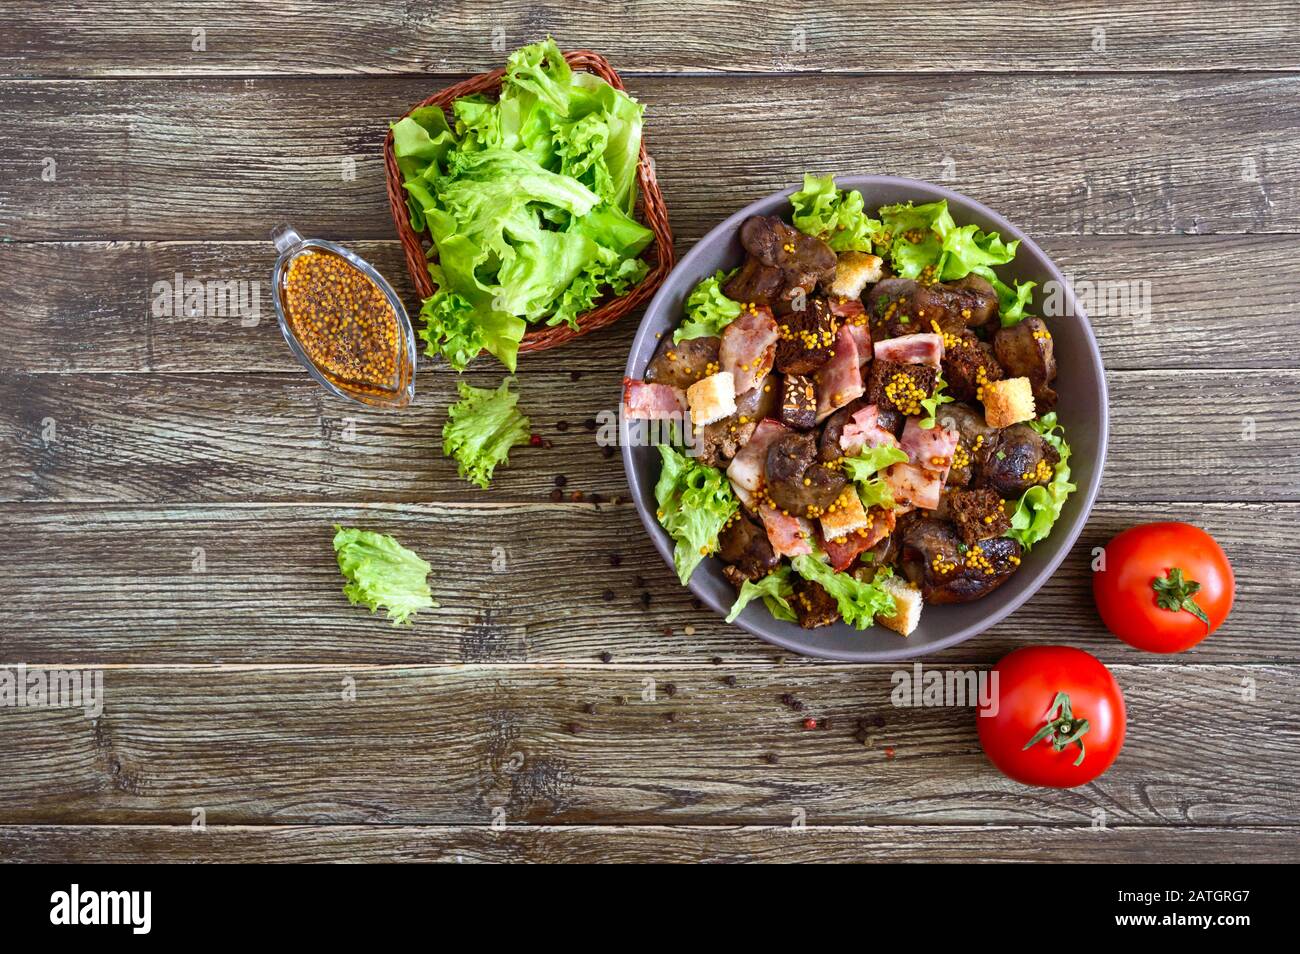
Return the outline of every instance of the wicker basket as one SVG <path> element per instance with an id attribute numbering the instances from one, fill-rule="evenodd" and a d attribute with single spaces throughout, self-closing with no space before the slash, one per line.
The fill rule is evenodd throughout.
<path id="1" fill-rule="evenodd" d="M 621 297 L 603 299 L 591 310 L 577 316 L 578 330 L 564 325 L 540 327 L 525 334 L 519 347 L 520 353 L 550 349 L 610 324 L 645 302 L 654 294 L 674 265 L 673 239 L 663 198 L 647 153 L 643 135 L 638 166 L 639 193 L 636 213 L 641 222 L 654 232 L 654 240 L 641 255 L 651 267 L 644 279 Z M 425 241 L 430 237 L 415 232 L 411 226 L 401 176 L 395 158 L 391 128 L 385 140 L 384 152 L 390 208 L 412 281 L 422 299 L 431 296 L 436 290 L 425 264 L 437 253 L 426 254 Z M 449 112 L 452 101 L 470 94 L 499 92 L 505 69 L 501 68 L 466 80 L 444 89 L 411 109 L 436 105 Z M 572 68 L 585 70 L 599 76 L 619 91 L 625 89 L 620 77 L 604 57 L 592 51 L 581 50 L 564 53 L 565 58 Z"/>

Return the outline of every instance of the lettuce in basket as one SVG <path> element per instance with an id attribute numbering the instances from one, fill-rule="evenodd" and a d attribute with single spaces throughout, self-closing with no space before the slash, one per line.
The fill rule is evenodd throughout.
<path id="1" fill-rule="evenodd" d="M 499 99 L 466 95 L 452 105 L 450 118 L 438 107 L 422 107 L 393 125 L 394 155 L 403 178 L 412 228 L 431 234 L 437 263 L 429 267 L 439 292 L 424 303 L 426 353 L 443 356 L 459 372 L 479 350 L 488 350 L 512 371 L 525 326 L 535 323 L 576 325 L 576 317 L 606 295 L 621 295 L 644 277 L 649 267 L 639 257 L 654 235 L 634 217 L 643 107 L 595 75 L 571 69 L 552 39 L 522 48 L 510 56 Z"/>
<path id="2" fill-rule="evenodd" d="M 1078 487 L 1069 481 L 1071 473 L 1068 461 L 1072 451 L 1065 439 L 1055 411 L 1027 423 L 1056 449 L 1061 458 L 1055 467 L 1053 479 L 1046 485 L 1034 486 L 1025 491 L 1011 516 L 1011 527 L 1004 535 L 1014 538 L 1027 550 L 1035 543 L 1047 537 L 1059 516 L 1068 497 Z"/>
<path id="3" fill-rule="evenodd" d="M 687 297 L 684 304 L 684 319 L 675 331 L 673 337 L 675 344 L 687 339 L 720 335 L 724 328 L 740 315 L 741 305 L 726 296 L 721 287 L 735 272 L 734 268 L 729 274 L 719 270 L 714 275 L 700 281 Z"/>
<path id="4" fill-rule="evenodd" d="M 684 455 L 665 444 L 661 444 L 662 469 L 655 488 L 658 521 L 675 541 L 674 566 L 683 585 L 687 583 L 695 569 L 704 558 L 718 549 L 718 537 L 724 526 L 738 510 L 739 504 L 728 480 L 723 472 Z"/>
<path id="5" fill-rule="evenodd" d="M 433 599 L 426 579 L 431 570 L 431 565 L 388 535 L 336 525 L 333 543 L 339 568 L 347 581 L 343 591 L 352 605 L 366 605 L 373 613 L 383 606 L 394 625 L 404 624 L 419 610 L 439 606 Z"/>
<path id="6" fill-rule="evenodd" d="M 864 629 L 874 624 L 876 614 L 894 615 L 896 611 L 893 597 L 884 589 L 872 582 L 864 582 L 847 573 L 836 572 L 816 555 L 807 554 L 795 557 L 792 562 L 794 571 L 806 580 L 819 583 L 836 601 L 840 614 L 846 623 L 859 629 Z"/>
<path id="7" fill-rule="evenodd" d="M 497 464 L 508 463 L 508 453 L 512 447 L 528 442 L 530 434 L 530 421 L 517 409 L 518 395 L 509 391 L 514 378 L 507 376 L 496 390 L 476 388 L 461 381 L 456 382 L 462 399 L 449 407 L 449 418 L 443 429 L 443 453 L 457 460 L 459 476 L 487 490 Z"/>
<path id="8" fill-rule="evenodd" d="M 793 622 L 798 620 L 790 601 L 794 597 L 794 593 L 790 567 L 784 565 L 757 581 L 745 580 L 725 620 L 729 623 L 733 622 L 753 599 L 761 597 L 772 616 L 776 619 Z"/>

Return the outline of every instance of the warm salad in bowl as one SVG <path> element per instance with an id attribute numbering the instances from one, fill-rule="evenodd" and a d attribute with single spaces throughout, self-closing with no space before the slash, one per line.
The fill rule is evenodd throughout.
<path id="1" fill-rule="evenodd" d="M 752 215 L 738 226 L 745 257 L 739 267 L 705 276 L 686 297 L 677 328 L 663 334 L 641 378 L 624 380 L 624 420 L 660 432 L 661 465 L 654 490 L 657 520 L 674 541 L 673 563 L 684 585 L 706 557 L 717 557 L 735 592 L 729 621 L 758 597 L 773 617 L 812 629 L 841 621 L 859 630 L 880 624 L 907 636 L 917 627 L 924 605 L 970 602 L 995 591 L 1014 575 L 1029 549 L 1048 536 L 1071 491 L 1070 447 L 1057 420 L 1053 336 L 1043 319 L 1029 314 L 1034 282 L 1007 280 L 996 270 L 1014 261 L 1019 243 L 953 218 L 946 201 L 896 203 L 869 210 L 860 192 L 839 190 L 831 177 L 809 177 L 789 199 L 792 215 Z"/>

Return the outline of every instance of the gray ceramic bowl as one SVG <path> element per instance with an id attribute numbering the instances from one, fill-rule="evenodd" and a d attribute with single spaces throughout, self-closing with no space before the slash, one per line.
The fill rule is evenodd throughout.
<path id="1" fill-rule="evenodd" d="M 879 626 L 861 632 L 842 623 L 809 631 L 773 618 L 761 601 L 753 601 L 735 621 L 745 630 L 769 642 L 801 654 L 850 661 L 892 661 L 925 655 L 969 639 L 1008 616 L 1034 594 L 1062 561 L 1085 524 L 1099 487 L 1107 443 L 1108 397 L 1100 354 L 1088 321 L 1060 271 L 1033 241 L 1000 215 L 962 194 L 918 180 L 877 176 L 836 178 L 839 188 L 861 190 L 868 209 L 910 200 L 918 204 L 945 198 L 958 225 L 972 223 L 1022 242 L 1014 262 L 997 270 L 1003 277 L 1039 281 L 1034 307 L 1041 309 L 1043 283 L 1054 280 L 1063 289 L 1061 314 L 1047 317 L 1053 334 L 1059 374 L 1055 387 L 1059 394 L 1058 415 L 1072 449 L 1072 480 L 1077 484 L 1050 536 L 1033 547 L 1014 576 L 987 597 L 968 604 L 925 606 L 918 629 L 907 639 Z M 712 230 L 679 262 L 650 303 L 634 340 L 625 375 L 640 379 L 658 344 L 657 333 L 669 333 L 680 322 L 684 299 L 701 278 L 741 264 L 744 254 L 738 236 L 740 223 L 755 213 L 790 218 L 789 189 L 748 205 Z M 627 421 L 622 424 L 622 455 L 633 498 L 643 523 L 661 554 L 671 567 L 673 542 L 655 519 L 654 487 L 661 463 L 655 447 L 630 447 Z M 710 557 L 695 570 L 688 587 L 712 609 L 725 617 L 736 591 L 722 575 L 720 561 Z"/>

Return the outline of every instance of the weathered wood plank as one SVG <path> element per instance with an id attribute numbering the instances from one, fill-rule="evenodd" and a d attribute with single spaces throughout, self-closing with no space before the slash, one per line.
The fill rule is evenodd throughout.
<path id="1" fill-rule="evenodd" d="M 213 826 L 198 834 L 186 826 L 30 826 L 0 826 L 0 860 L 13 863 L 175 863 L 783 863 L 936 862 L 1171 863 L 1294 862 L 1300 858 L 1300 844 L 1293 828 L 1119 827 L 1102 831 L 1089 827 L 1015 827 L 930 825 L 767 827 L 609 826 L 507 826 L 501 829 L 447 826 Z"/>
<path id="2" fill-rule="evenodd" d="M 382 0 L 362 6 L 287 2 L 271 13 L 255 0 L 188 3 L 161 18 L 126 0 L 59 0 L 48 4 L 20 4 L 0 43 L 0 70 L 17 75 L 111 76 L 144 73 L 418 73 L 492 69 L 500 65 L 507 50 L 552 33 L 565 48 L 587 47 L 602 51 L 623 71 L 742 70 L 925 71 L 1245 69 L 1300 68 L 1300 43 L 1294 27 L 1297 11 L 1294 2 L 1228 3 L 1211 14 L 1194 0 L 1119 6 L 1096 2 L 1074 3 L 1066 10 L 1025 2 L 997 4 L 960 3 L 929 9 L 897 0 L 864 6 L 843 0 L 793 7 L 713 0 L 683 5 L 647 0 L 610 4 L 586 0 L 550 7 L 514 0 L 494 4 L 489 14 L 468 0 Z M 197 52 L 193 28 L 205 31 Z"/>
<path id="3" fill-rule="evenodd" d="M 0 271 L 7 275 L 6 348 L 0 355 L 0 369 L 20 371 L 285 371 L 299 368 L 278 335 L 264 333 L 275 320 L 269 273 L 272 255 L 269 243 L 13 243 L 0 245 Z M 1299 363 L 1292 324 L 1300 304 L 1300 289 L 1277 278 L 1300 256 L 1300 235 L 1050 237 L 1043 247 L 1091 299 L 1089 313 L 1108 367 L 1115 369 L 1296 367 Z M 257 315 L 152 316 L 154 299 L 176 285 L 178 273 L 183 281 L 246 282 Z M 611 329 L 548 353 L 527 357 L 527 370 L 603 370 L 623 366 L 640 312 Z M 353 246 L 391 279 L 413 314 L 419 309 L 397 241 L 365 241 Z M 683 254 L 716 220 L 674 221 Z M 1224 294 L 1225 276 L 1231 274 L 1231 294 Z"/>
<path id="4" fill-rule="evenodd" d="M 530 505 L 339 508 L 229 506 L 161 509 L 27 504 L 0 507 L 6 534 L 6 559 L 0 562 L 0 590 L 7 594 L 3 661 L 57 664 L 244 664 L 593 663 L 608 651 L 616 663 L 705 663 L 718 656 L 731 665 L 801 661 L 727 624 L 694 601 L 654 550 L 631 506 Z M 1089 580 L 1091 551 L 1126 526 L 1152 519 L 1182 519 L 1202 525 L 1222 543 L 1234 564 L 1238 588 L 1233 613 L 1220 631 L 1179 660 L 1200 662 L 1300 662 L 1295 636 L 1300 620 L 1286 567 L 1300 566 L 1300 505 L 1131 505 L 1099 505 L 1070 557 L 1026 606 L 987 633 L 933 659 L 990 664 L 1021 644 L 1063 641 L 1087 649 L 1109 663 L 1169 662 L 1131 650 L 1106 632 L 1093 609 Z M 330 543 L 334 522 L 392 533 L 435 565 L 431 585 L 442 608 L 419 616 L 417 625 L 397 628 L 346 603 Z"/>
<path id="5" fill-rule="evenodd" d="M 197 374 L 5 375 L 0 378 L 0 500 L 173 502 L 240 501 L 428 502 L 454 500 L 546 500 L 559 472 L 570 477 L 568 490 L 612 496 L 627 493 L 622 467 L 612 448 L 598 446 L 597 415 L 616 412 L 620 392 L 620 371 L 608 368 L 598 373 L 524 372 L 521 403 L 538 434 L 554 442 L 551 449 L 524 446 L 512 452 L 513 466 L 500 468 L 490 495 L 459 481 L 453 462 L 441 454 L 441 430 L 453 392 L 450 372 L 425 371 L 418 375 L 416 404 L 398 414 L 355 408 L 329 396 L 305 374 Z M 1102 493 L 1109 500 L 1166 500 L 1271 501 L 1300 499 L 1300 370 L 1183 373 L 1163 371 L 1110 373 L 1111 446 Z M 500 369 L 467 372 L 467 378 L 478 386 L 496 386 Z M 275 326 L 262 325 L 260 334 L 278 338 Z"/>
<path id="6" fill-rule="evenodd" d="M 812 824 L 1034 824 L 1277 825 L 1300 818 L 1300 779 L 1292 769 L 1300 739 L 1290 707 L 1300 689 L 1300 667 L 1165 665 L 1111 667 L 1125 692 L 1130 724 L 1124 750 L 1110 772 L 1077 790 L 1032 790 L 999 776 L 980 752 L 972 708 L 894 708 L 890 666 L 729 667 L 676 665 L 621 667 L 591 667 L 297 668 L 128 668 L 104 672 L 104 711 L 91 720 L 79 709 L 0 708 L 0 823 L 191 823 L 193 808 L 204 808 L 208 824 L 400 823 L 489 825 L 496 817 L 512 824 L 788 824 L 798 816 Z M 780 701 L 787 692 L 805 704 L 798 713 Z M 809 717 L 830 720 L 828 728 L 803 729 Z M 859 719 L 870 727 L 864 742 L 854 738 Z M 652 679 L 655 701 L 642 699 Z"/>
<path id="7" fill-rule="evenodd" d="M 648 105 L 646 133 L 673 220 L 712 222 L 758 197 L 796 182 L 803 171 L 876 172 L 944 180 L 1005 213 L 1031 234 L 1296 231 L 1300 221 L 1300 75 L 1190 74 L 1173 76 L 877 76 L 870 79 L 810 77 L 636 77 L 629 88 Z M 0 84 L 0 237 L 12 239 L 260 239 L 279 221 L 293 221 L 302 232 L 344 239 L 392 237 L 380 152 L 386 125 L 444 81 L 422 77 L 202 80 L 10 81 Z M 786 133 L 790 127 L 816 131 L 815 139 Z M 1008 167 L 1007 143 L 1015 143 L 1015 161 Z"/>

